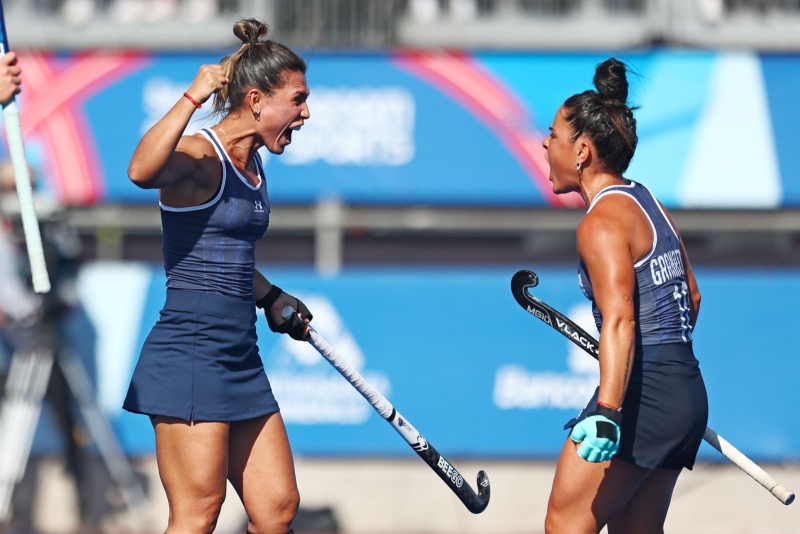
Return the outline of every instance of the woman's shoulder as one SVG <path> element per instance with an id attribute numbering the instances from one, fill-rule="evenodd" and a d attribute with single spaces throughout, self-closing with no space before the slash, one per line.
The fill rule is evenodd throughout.
<path id="1" fill-rule="evenodd" d="M 626 210 L 637 207 L 637 202 L 636 197 L 633 193 L 633 187 L 637 184 L 634 182 L 628 182 L 627 184 L 611 187 L 601 192 L 596 198 L 586 216 L 588 218 L 593 215 L 604 217 L 624 216 Z"/>
<path id="2" fill-rule="evenodd" d="M 633 196 L 626 194 L 606 194 L 596 200 L 596 201 L 580 222 L 578 228 L 578 234 L 593 234 L 609 232 L 614 233 L 624 233 L 631 223 L 637 222 L 641 215 L 641 210 Z"/>
<path id="3" fill-rule="evenodd" d="M 216 157 L 216 151 L 211 141 L 204 135 L 200 132 L 190 135 L 183 135 L 180 139 L 176 148 L 176 150 L 197 158 L 198 159 L 210 156 Z"/>
<path id="4" fill-rule="evenodd" d="M 222 174 L 222 168 L 218 157 L 210 141 L 199 134 L 181 136 L 172 159 L 174 172 L 181 177 L 170 186 L 162 189 L 162 202 L 173 207 L 185 207 L 186 202 L 195 206 L 197 197 L 207 198 L 218 188 Z"/>

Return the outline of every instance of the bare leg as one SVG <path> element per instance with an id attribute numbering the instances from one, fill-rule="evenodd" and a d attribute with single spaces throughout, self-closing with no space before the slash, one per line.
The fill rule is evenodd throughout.
<path id="1" fill-rule="evenodd" d="M 681 471 L 675 470 L 661 469 L 653 472 L 639 487 L 635 494 L 623 509 L 613 518 L 608 522 L 608 530 L 610 534 L 631 534 L 635 533 L 652 534 L 663 534 L 663 527 L 671 500 L 674 487 Z"/>
<path id="2" fill-rule="evenodd" d="M 249 534 L 286 534 L 290 532 L 292 522 L 298 510 L 299 498 L 292 456 L 284 424 L 280 413 L 276 412 L 267 416 L 245 421 L 231 423 L 229 471 L 228 478 L 241 498 L 249 518 L 248 530 Z"/>
<path id="3" fill-rule="evenodd" d="M 651 471 L 620 460 L 613 459 L 609 462 L 597 463 L 587 462 L 577 455 L 577 445 L 568 437 L 559 458 L 545 522 L 546 533 L 598 533 L 616 513 L 623 509 L 634 494 L 641 482 L 647 478 Z"/>
<path id="4" fill-rule="evenodd" d="M 169 505 L 169 523 L 166 533 L 173 534 L 213 533 L 225 496 L 228 455 L 228 440 L 229 428 L 227 423 L 215 422 L 192 423 L 168 417 L 155 417 L 154 422 L 156 441 L 156 452 L 160 478 L 165 489 Z"/>

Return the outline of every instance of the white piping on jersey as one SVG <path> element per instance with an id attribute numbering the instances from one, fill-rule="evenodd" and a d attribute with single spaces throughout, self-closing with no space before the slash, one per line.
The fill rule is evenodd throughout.
<path id="1" fill-rule="evenodd" d="M 630 197 L 640 208 L 650 224 L 653 234 L 653 240 L 650 251 L 641 259 L 634 263 L 634 268 L 638 268 L 647 262 L 652 256 L 656 249 L 658 242 L 658 236 L 655 225 L 647 212 L 635 197 L 628 191 L 621 190 L 618 188 L 633 188 L 634 185 L 632 181 L 631 184 L 627 185 L 612 186 L 600 192 L 593 200 L 591 205 L 587 211 L 587 214 L 593 208 L 601 197 L 612 194 L 622 194 Z"/>
<path id="2" fill-rule="evenodd" d="M 677 232 L 662 206 L 658 201 L 653 194 L 649 189 L 645 188 L 650 195 L 659 211 L 660 211 L 665 221 L 672 231 L 676 238 L 680 241 L 680 237 Z"/>
<path id="3" fill-rule="evenodd" d="M 222 144 L 217 136 L 211 130 L 211 134 L 218 143 L 214 142 L 205 130 L 200 130 L 200 133 L 209 140 L 221 164 L 222 170 L 222 177 L 220 186 L 216 195 L 209 201 L 201 205 L 185 207 L 180 208 L 168 206 L 159 201 L 159 205 L 163 210 L 173 212 L 185 212 L 201 210 L 216 204 L 222 197 L 227 180 L 227 169 L 226 162 L 230 163 L 235 172 L 243 183 L 252 190 L 258 190 L 263 184 L 263 179 L 258 165 L 256 165 L 256 169 L 259 181 L 258 186 L 253 186 L 243 177 L 232 163 L 225 153 L 220 150 L 217 143 L 221 146 Z"/>
<path id="4" fill-rule="evenodd" d="M 159 205 L 163 211 L 178 212 L 186 212 L 200 210 L 204 209 L 215 204 L 219 201 L 223 194 L 227 178 L 227 173 L 226 166 L 223 161 L 219 150 L 216 144 L 209 139 L 209 141 L 214 149 L 220 161 L 222 169 L 222 177 L 220 186 L 218 192 L 212 199 L 205 203 L 197 206 L 181 207 L 174 207 L 168 206 L 159 201 Z"/>
<path id="5" fill-rule="evenodd" d="M 261 175 L 260 166 L 256 164 L 256 173 L 259 181 L 256 186 L 251 185 L 247 179 L 239 171 L 225 152 L 221 152 L 226 162 L 231 163 L 231 166 L 236 174 L 242 182 L 245 185 L 252 190 L 257 190 L 261 188 L 263 184 L 263 180 Z M 204 129 L 199 132 L 208 138 L 208 134 L 210 133 L 220 146 L 224 146 L 220 139 L 212 129 Z M 218 146 L 212 142 L 215 148 Z M 216 150 L 219 156 L 220 152 L 221 151 Z"/>

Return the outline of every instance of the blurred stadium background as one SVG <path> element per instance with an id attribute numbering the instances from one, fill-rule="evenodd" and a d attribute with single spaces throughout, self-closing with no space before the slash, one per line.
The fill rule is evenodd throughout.
<path id="1" fill-rule="evenodd" d="M 307 301 L 320 331 L 473 483 L 477 469 L 486 469 L 493 484 L 492 502 L 481 516 L 472 516 L 365 402 L 311 349 L 275 336 L 259 324 L 260 351 L 284 412 L 296 457 L 303 507 L 296 531 L 361 534 L 541 532 L 554 461 L 565 436 L 560 425 L 578 410 L 597 381 L 595 363 L 518 308 L 508 289 L 513 272 L 527 267 L 541 275 L 538 296 L 589 327 L 589 307 L 575 283 L 575 228 L 582 215 L 580 200 L 552 196 L 540 144 L 558 106 L 571 94 L 590 88 L 595 65 L 613 54 L 634 67 L 631 100 L 638 105 L 640 143 L 627 177 L 643 181 L 670 208 L 687 244 L 705 298 L 695 343 L 710 393 L 710 426 L 788 485 L 800 490 L 800 427 L 797 414 L 798 365 L 791 335 L 800 318 L 800 152 L 796 149 L 800 119 L 800 0 L 5 0 L 10 46 L 20 53 L 25 80 L 18 103 L 46 239 L 58 240 L 72 270 L 60 271 L 58 289 L 69 309 L 63 314 L 64 346 L 80 355 L 96 386 L 97 399 L 147 490 L 151 518 L 144 525 L 126 508 L 80 418 L 74 427 L 86 457 L 80 486 L 71 477 L 56 419 L 60 406 L 45 406 L 31 452 L 40 469 L 24 489 L 38 532 L 156 532 L 166 524 L 166 510 L 153 459 L 153 433 L 146 418 L 121 412 L 120 406 L 139 347 L 164 300 L 157 193 L 137 189 L 126 178 L 127 162 L 141 134 L 179 98 L 202 63 L 216 62 L 236 47 L 232 22 L 251 15 L 270 23 L 272 36 L 308 58 L 311 118 L 283 156 L 266 158 L 273 217 L 257 259 L 269 278 Z M 681 477 L 667 525 L 669 533 L 800 533 L 799 504 L 786 508 L 704 443 L 697 468 Z M 230 494 L 218 532 L 241 532 L 245 523 L 235 495 Z M 13 217 L 13 195 L 4 194 L 2 208 Z M 200 112 L 191 130 L 214 120 Z M 0 355 L 0 373 L 7 372 L 10 354 Z"/>

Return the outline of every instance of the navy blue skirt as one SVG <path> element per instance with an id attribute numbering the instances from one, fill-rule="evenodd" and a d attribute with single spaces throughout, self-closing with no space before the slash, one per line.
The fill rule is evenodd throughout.
<path id="1" fill-rule="evenodd" d="M 620 447 L 615 457 L 649 469 L 671 469 L 692 468 L 707 425 L 708 415 L 708 403 L 705 385 L 690 343 L 676 343 L 661 345 L 636 347 L 633 369 L 623 404 Z M 570 429 L 590 412 L 596 410 L 598 390 L 577 417 L 568 422 L 564 427 Z"/>
<path id="2" fill-rule="evenodd" d="M 147 337 L 140 354 L 123 407 L 127 411 L 155 416 L 168 416 L 190 421 L 238 421 L 265 415 L 279 410 L 258 351 L 255 323 L 257 317 L 254 300 L 240 300 L 208 293 L 174 290 L 168 290 L 165 304 L 160 313 L 160 318 Z"/>

